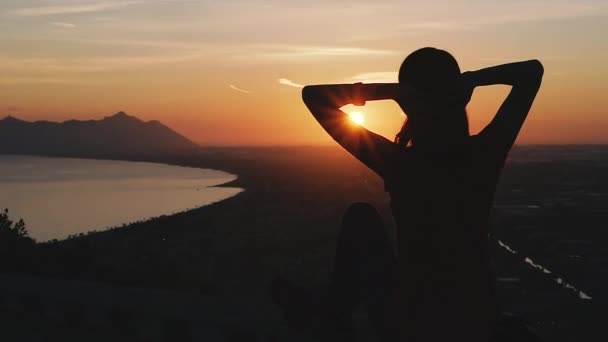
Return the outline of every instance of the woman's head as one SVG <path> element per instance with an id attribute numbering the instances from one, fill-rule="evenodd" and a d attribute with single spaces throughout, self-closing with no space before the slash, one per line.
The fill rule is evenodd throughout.
<path id="1" fill-rule="evenodd" d="M 448 51 L 427 47 L 415 51 L 405 58 L 399 70 L 399 83 L 406 84 L 412 87 L 421 95 L 408 101 L 397 100 L 408 117 L 408 120 L 397 137 L 398 142 L 405 145 L 411 139 L 414 144 L 434 144 L 457 138 L 468 136 L 468 122 L 465 108 L 466 104 L 455 100 L 463 93 L 460 69 L 456 60 Z"/>
<path id="2" fill-rule="evenodd" d="M 420 91 L 438 95 L 448 95 L 457 91 L 460 84 L 460 78 L 461 72 L 456 60 L 449 52 L 430 47 L 426 47 L 415 51 L 405 58 L 399 70 L 399 82 L 408 84 Z"/>

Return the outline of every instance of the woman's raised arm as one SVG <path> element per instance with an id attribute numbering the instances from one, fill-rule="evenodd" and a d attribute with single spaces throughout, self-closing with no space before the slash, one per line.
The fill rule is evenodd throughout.
<path id="1" fill-rule="evenodd" d="M 395 146 L 393 142 L 352 122 L 347 114 L 339 109 L 346 104 L 363 105 L 369 100 L 395 99 L 399 90 L 398 84 L 367 84 L 357 83 L 355 84 L 315 85 L 304 87 L 302 93 L 303 101 L 317 120 L 336 142 L 371 169 L 381 176 L 386 172 L 385 164 Z"/>
<path id="2" fill-rule="evenodd" d="M 544 70 L 543 65 L 537 60 L 525 61 L 501 65 L 470 72 L 463 73 L 463 79 L 465 83 L 472 87 L 499 84 L 512 85 L 511 91 L 497 112 L 493 120 L 478 135 L 485 137 L 489 143 L 500 149 L 506 154 L 513 145 L 530 109 L 540 87 Z"/>

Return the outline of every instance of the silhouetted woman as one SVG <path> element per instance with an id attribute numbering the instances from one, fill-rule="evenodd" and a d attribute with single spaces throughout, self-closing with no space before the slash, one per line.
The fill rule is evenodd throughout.
<path id="1" fill-rule="evenodd" d="M 446 51 L 433 48 L 424 48 L 411 53 L 400 66 L 398 84 L 346 84 L 305 86 L 302 93 L 304 102 L 321 125 L 340 145 L 385 180 L 397 229 L 398 258 L 392 257 L 379 214 L 369 204 L 356 203 L 347 210 L 339 237 L 332 290 L 325 300 L 343 320 L 349 321 L 352 310 L 361 298 L 366 298 L 370 305 L 370 317 L 382 341 L 498 341 L 497 324 L 499 317 L 496 300 L 494 278 L 489 265 L 488 248 L 489 218 L 496 186 L 506 158 L 530 109 L 541 83 L 543 72 L 543 65 L 536 60 L 513 63 L 462 73 L 454 57 Z M 346 104 L 364 105 L 368 100 L 395 100 L 408 117 L 394 142 L 357 125 L 340 108 Z M 478 135 L 470 135 L 465 108 L 475 87 L 495 84 L 510 85 L 512 89 L 492 120 Z M 279 295 L 278 301 L 287 306 L 289 300 Z M 280 295 L 282 285 L 275 284 Z"/>

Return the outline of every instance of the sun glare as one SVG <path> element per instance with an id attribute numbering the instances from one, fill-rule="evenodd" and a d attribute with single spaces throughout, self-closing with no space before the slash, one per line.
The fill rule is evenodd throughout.
<path id="1" fill-rule="evenodd" d="M 356 124 L 359 125 L 363 125 L 365 121 L 363 113 L 359 112 L 351 112 L 349 115 L 351 121 Z"/>

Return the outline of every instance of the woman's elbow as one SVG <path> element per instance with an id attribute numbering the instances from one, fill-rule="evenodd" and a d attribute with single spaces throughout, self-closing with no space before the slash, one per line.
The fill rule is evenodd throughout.
<path id="1" fill-rule="evenodd" d="M 325 108 L 330 107 L 334 107 L 335 103 L 333 103 L 321 86 L 315 85 L 305 86 L 302 90 L 302 98 L 307 107 L 312 111 L 321 107 Z"/>
<path id="2" fill-rule="evenodd" d="M 542 77 L 544 73 L 544 67 L 542 63 L 538 60 L 536 59 L 530 61 L 531 71 L 532 69 L 533 74 L 539 78 L 543 78 Z"/>
<path id="3" fill-rule="evenodd" d="M 525 63 L 525 71 L 523 75 L 522 82 L 522 86 L 528 87 L 532 89 L 537 89 L 541 86 L 542 79 L 544 72 L 544 68 L 541 62 L 535 59 L 536 60 L 530 60 Z"/>
<path id="4" fill-rule="evenodd" d="M 304 86 L 302 90 L 302 100 L 307 104 L 312 102 L 314 97 L 314 88 L 311 86 Z"/>
<path id="5" fill-rule="evenodd" d="M 305 103 L 313 103 L 321 101 L 324 97 L 325 94 L 322 92 L 320 86 L 316 85 L 308 85 L 303 87 L 302 92 L 302 98 Z"/>

